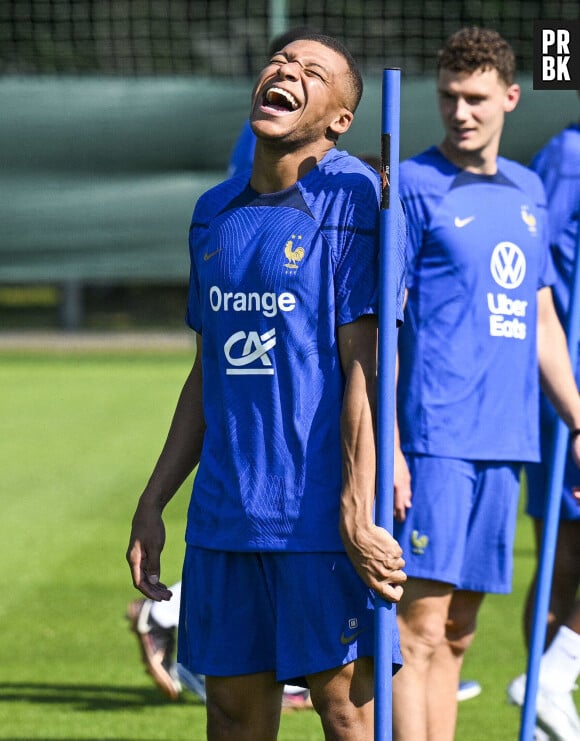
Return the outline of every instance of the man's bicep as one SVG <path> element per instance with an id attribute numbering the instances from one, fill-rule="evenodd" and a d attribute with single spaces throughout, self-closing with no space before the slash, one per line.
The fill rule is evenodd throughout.
<path id="1" fill-rule="evenodd" d="M 537 291 L 537 305 L 538 327 L 549 326 L 557 316 L 553 299 L 553 295 L 551 286 L 544 286 Z"/>
<path id="2" fill-rule="evenodd" d="M 338 326 L 338 342 L 340 359 L 343 372 L 347 376 L 354 363 L 361 365 L 366 373 L 376 374 L 377 356 L 377 333 L 378 323 L 376 315 L 370 314 L 359 317 L 356 321 Z"/>

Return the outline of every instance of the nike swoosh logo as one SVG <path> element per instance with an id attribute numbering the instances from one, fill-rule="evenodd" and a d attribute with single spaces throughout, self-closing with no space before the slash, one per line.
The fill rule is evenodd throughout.
<path id="1" fill-rule="evenodd" d="M 343 632 L 340 637 L 340 641 L 342 645 L 348 645 L 352 643 L 364 632 L 365 632 L 366 628 L 362 628 L 355 632 L 347 635 Z"/>
<path id="2" fill-rule="evenodd" d="M 475 219 L 475 216 L 470 216 L 463 219 L 460 219 L 462 218 L 456 216 L 454 220 L 454 223 L 455 227 L 460 228 L 464 227 Z"/>
<path id="3" fill-rule="evenodd" d="M 210 253 L 206 252 L 204 255 L 204 261 L 207 261 L 211 259 L 220 252 L 221 252 L 223 248 L 220 248 Z"/>

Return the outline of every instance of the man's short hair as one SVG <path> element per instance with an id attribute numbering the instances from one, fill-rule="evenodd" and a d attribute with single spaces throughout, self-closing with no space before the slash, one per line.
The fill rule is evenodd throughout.
<path id="1" fill-rule="evenodd" d="M 271 53 L 278 51 L 291 42 L 299 40 L 308 40 L 315 41 L 338 53 L 346 60 L 348 68 L 348 87 L 346 94 L 345 106 L 354 113 L 361 99 L 363 90 L 363 83 L 361 74 L 357 64 L 352 55 L 343 43 L 336 38 L 308 27 L 290 28 L 286 33 L 282 34 L 274 39 L 270 47 Z M 271 50 L 275 44 L 277 49 Z M 282 44 L 278 45 L 282 39 Z"/>
<path id="2" fill-rule="evenodd" d="M 291 27 L 284 32 L 274 37 L 269 44 L 269 55 L 272 56 L 294 40 L 302 38 L 302 34 L 319 33 L 318 30 L 308 26 L 298 26 L 296 27 Z"/>
<path id="3" fill-rule="evenodd" d="M 509 43 L 495 30 L 473 26 L 461 29 L 450 36 L 438 54 L 437 70 L 446 69 L 451 71 L 472 73 L 479 69 L 496 69 L 500 78 L 508 87 L 513 83 L 516 69 L 515 55 Z"/>

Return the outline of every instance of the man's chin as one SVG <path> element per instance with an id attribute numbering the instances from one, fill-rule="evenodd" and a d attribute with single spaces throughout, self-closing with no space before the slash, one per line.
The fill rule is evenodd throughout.
<path id="1" fill-rule="evenodd" d="M 280 138 L 286 135 L 294 126 L 289 119 L 292 114 L 287 114 L 274 117 L 262 118 L 258 116 L 250 119 L 250 125 L 256 136 L 261 136 L 275 138 Z"/>
<path id="2" fill-rule="evenodd" d="M 265 125 L 263 126 L 258 124 L 252 125 L 252 129 L 257 139 L 263 142 L 267 145 L 269 144 L 273 146 L 290 146 L 291 144 L 294 132 L 287 129 L 281 130 L 277 127 Z"/>
<path id="3" fill-rule="evenodd" d="M 453 144 L 457 149 L 468 152 L 469 151 L 475 151 L 478 147 L 476 142 L 472 136 L 468 135 L 460 135 L 453 138 Z"/>

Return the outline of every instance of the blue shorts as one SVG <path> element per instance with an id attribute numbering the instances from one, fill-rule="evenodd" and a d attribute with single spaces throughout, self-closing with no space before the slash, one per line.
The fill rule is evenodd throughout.
<path id="1" fill-rule="evenodd" d="M 404 569 L 408 576 L 449 583 L 460 589 L 489 593 L 510 593 L 513 568 L 513 549 L 518 505 L 520 464 L 475 461 L 408 454 L 407 459 L 411 475 L 412 507 L 407 510 L 405 523 L 395 522 L 394 534 L 401 546 L 406 564 Z"/>
<path id="2" fill-rule="evenodd" d="M 541 441 L 541 453 L 543 463 L 526 464 L 527 490 L 527 503 L 526 510 L 527 514 L 536 519 L 543 520 L 545 515 L 545 507 L 549 477 L 549 462 L 552 456 L 553 436 L 554 429 L 548 420 L 543 419 Z M 580 505 L 572 493 L 572 486 L 580 486 L 580 471 L 575 464 L 568 448 L 565 464 L 560 511 L 560 520 L 580 520 Z"/>
<path id="3" fill-rule="evenodd" d="M 213 676 L 232 676 L 273 671 L 280 682 L 307 686 L 304 678 L 310 674 L 341 666 L 361 657 L 374 655 L 374 593 L 364 585 L 345 553 L 230 553 L 187 546 L 184 565 L 178 644 L 178 661 L 192 672 Z M 397 630 L 395 625 L 393 640 L 394 671 L 402 664 Z"/>

